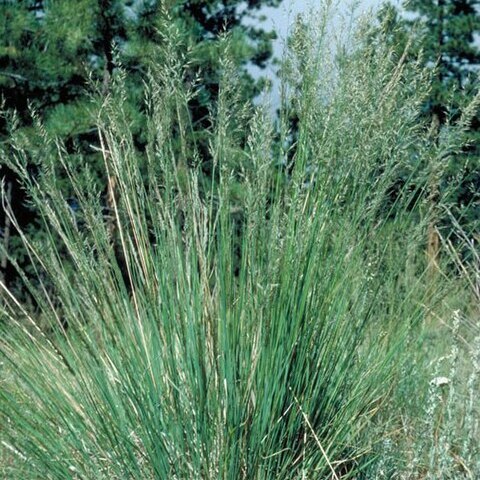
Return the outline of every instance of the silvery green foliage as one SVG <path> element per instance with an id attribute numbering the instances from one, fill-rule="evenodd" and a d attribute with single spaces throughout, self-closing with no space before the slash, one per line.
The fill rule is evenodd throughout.
<path id="1" fill-rule="evenodd" d="M 266 110 L 238 104 L 234 64 L 228 59 L 228 38 L 218 103 L 212 106 L 210 126 L 203 132 L 209 139 L 209 152 L 200 152 L 190 145 L 188 103 L 196 94 L 195 86 L 185 80 L 181 59 L 175 57 L 175 38 L 169 39 L 167 61 L 151 72 L 148 81 L 149 142 L 143 163 L 139 161 L 124 108 L 122 83 L 115 85 L 98 118 L 99 149 L 108 181 L 110 211 L 107 219 L 95 184 L 80 188 L 61 144 L 40 130 L 47 151 L 41 176 L 32 177 L 24 166 L 31 152 L 27 139 L 12 138 L 12 164 L 44 219 L 47 236 L 40 244 L 21 234 L 39 276 L 51 280 L 51 290 L 24 283 L 39 306 L 34 315 L 3 287 L 2 313 L 8 324 L 0 340 L 3 368 L 0 395 L 1 442 L 9 459 L 6 469 L 11 478 L 160 479 L 246 479 L 355 478 L 372 465 L 371 443 L 382 442 L 384 455 L 391 455 L 392 445 L 374 425 L 384 411 L 411 352 L 403 348 L 426 316 L 427 302 L 436 302 L 441 294 L 425 282 L 423 262 L 418 259 L 429 214 L 425 187 L 430 164 L 437 154 L 418 112 L 428 88 L 427 77 L 418 65 L 397 61 L 381 41 L 372 46 L 366 25 L 359 30 L 354 48 L 331 51 L 325 16 L 317 24 L 298 23 L 293 41 L 278 132 Z M 49 168 L 54 160 L 61 163 L 76 195 L 76 216 L 58 186 L 55 169 Z M 202 154 L 211 162 L 211 182 L 203 183 L 199 167 Z M 295 136 L 288 127 L 292 112 L 298 118 Z M 409 174 L 398 190 L 399 171 Z M 287 152 L 288 170 L 280 168 Z"/>

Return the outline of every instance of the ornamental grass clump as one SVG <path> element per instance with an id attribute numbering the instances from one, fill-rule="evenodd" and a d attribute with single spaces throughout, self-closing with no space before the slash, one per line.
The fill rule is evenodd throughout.
<path id="1" fill-rule="evenodd" d="M 22 233 L 38 282 L 24 276 L 25 285 L 37 309 L 27 309 L 3 286 L 1 343 L 0 437 L 9 478 L 80 479 L 245 479 L 354 478 L 372 458 L 363 435 L 393 389 L 406 333 L 422 321 L 435 295 L 426 283 L 418 253 L 424 241 L 429 209 L 427 200 L 428 168 L 450 147 L 433 142 L 420 118 L 420 108 L 428 91 L 428 75 L 416 65 L 395 56 L 382 41 L 372 42 L 368 29 L 360 28 L 352 48 L 333 48 L 323 19 L 319 26 L 298 22 L 284 71 L 283 98 L 278 126 L 270 118 L 267 107 L 238 104 L 237 93 L 240 84 L 234 64 L 228 60 L 228 38 L 222 41 L 225 57 L 218 101 L 211 108 L 211 126 L 199 132 L 189 119 L 189 105 L 201 86 L 187 80 L 189 56 L 176 55 L 175 34 L 166 35 L 167 63 L 152 67 L 147 82 L 148 146 L 139 152 L 130 133 L 128 115 L 122 108 L 122 74 L 118 74 L 98 116 L 98 152 L 102 156 L 108 188 L 91 181 L 86 166 L 80 182 L 63 146 L 39 127 L 34 140 L 13 133 L 1 156 L 20 177 L 43 221 L 45 237 L 35 242 Z M 72 212 L 58 177 L 66 178 L 78 207 Z M 208 140 L 208 150 L 197 148 L 198 137 Z M 27 163 L 38 163 L 39 173 L 32 175 Z"/>

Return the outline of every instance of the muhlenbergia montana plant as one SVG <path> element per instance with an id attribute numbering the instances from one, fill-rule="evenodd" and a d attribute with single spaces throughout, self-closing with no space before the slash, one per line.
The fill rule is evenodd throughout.
<path id="1" fill-rule="evenodd" d="M 21 233 L 38 281 L 24 275 L 25 286 L 36 305 L 35 312 L 28 309 L 3 287 L 1 351 L 0 440 L 8 460 L 8 478 L 79 479 L 327 479 L 352 478 L 374 457 L 360 440 L 394 385 L 405 334 L 423 319 L 434 296 L 426 283 L 417 253 L 424 240 L 429 208 L 427 199 L 428 171 L 442 149 L 419 119 L 420 108 L 428 89 L 428 75 L 415 65 L 395 56 L 381 41 L 372 42 L 368 29 L 360 29 L 352 48 L 333 48 L 323 16 L 319 26 L 298 22 L 284 70 L 283 96 L 279 124 L 272 122 L 267 108 L 238 104 L 236 70 L 228 56 L 228 39 L 224 40 L 224 72 L 217 104 L 211 106 L 211 127 L 199 133 L 209 141 L 208 153 L 196 148 L 188 107 L 198 88 L 185 78 L 189 59 L 177 53 L 174 28 L 168 26 L 166 64 L 152 67 L 147 83 L 148 147 L 139 153 L 129 132 L 128 113 L 122 110 L 122 73 L 98 114 L 98 148 L 108 183 L 110 211 L 107 219 L 101 189 L 68 162 L 64 147 L 37 127 L 35 142 L 12 131 L 11 141 L 1 155 L 22 180 L 43 220 L 45 237 L 36 243 Z M 59 171 L 66 176 L 79 208 L 72 212 L 58 179 Z M 33 160 L 42 166 L 34 177 L 25 165 Z"/>

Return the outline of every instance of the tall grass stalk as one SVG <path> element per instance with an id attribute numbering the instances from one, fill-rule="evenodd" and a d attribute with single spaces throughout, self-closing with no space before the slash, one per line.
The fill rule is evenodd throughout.
<path id="1" fill-rule="evenodd" d="M 14 460 L 8 466 L 9 478 L 82 479 L 244 479 L 354 478 L 372 458 L 363 434 L 384 404 L 396 381 L 406 333 L 422 321 L 432 297 L 416 254 L 424 242 L 429 210 L 425 204 L 426 166 L 437 154 L 418 115 L 428 89 L 428 75 L 417 66 L 399 61 L 381 40 L 371 46 L 367 29 L 361 28 L 350 51 L 330 52 L 327 30 L 302 22 L 295 33 L 284 77 L 282 127 L 278 130 L 264 108 L 238 104 L 235 67 L 228 59 L 228 40 L 218 104 L 212 105 L 211 128 L 199 133 L 209 138 L 210 151 L 201 153 L 192 140 L 188 104 L 197 92 L 185 78 L 189 59 L 176 54 L 175 35 L 169 35 L 167 64 L 153 67 L 148 79 L 149 144 L 143 154 L 136 151 L 122 103 L 122 81 L 120 77 L 98 116 L 99 151 L 113 189 L 113 234 L 106 219 L 101 193 L 94 181 L 79 183 L 63 146 L 40 129 L 34 142 L 12 131 L 10 147 L 1 154 L 22 180 L 43 220 L 45 238 L 36 242 L 21 234 L 40 282 L 35 285 L 24 275 L 25 286 L 37 305 L 35 313 L 27 312 L 3 286 L 3 325 L 1 339 L 0 440 Z M 80 209 L 73 214 L 59 184 L 59 169 L 68 179 Z M 32 176 L 26 165 L 34 160 L 42 166 L 40 175 Z M 288 127 L 293 112 L 297 120 L 296 136 Z M 208 163 L 209 179 L 203 174 Z"/>

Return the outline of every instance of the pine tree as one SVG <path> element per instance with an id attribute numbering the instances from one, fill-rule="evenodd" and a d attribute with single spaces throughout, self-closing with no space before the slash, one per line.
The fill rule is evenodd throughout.
<path id="1" fill-rule="evenodd" d="M 72 165 L 79 165 L 79 175 L 83 174 L 79 157 L 86 159 L 95 179 L 100 185 L 107 185 L 107 179 L 99 177 L 101 156 L 98 150 L 98 138 L 95 123 L 102 95 L 108 94 L 114 74 L 123 68 L 126 100 L 124 107 L 131 117 L 130 125 L 137 147 L 141 150 L 146 140 L 143 125 L 143 78 L 152 62 L 162 61 L 160 57 L 165 25 L 173 24 L 183 39 L 184 53 L 191 56 L 192 78 L 201 74 L 202 84 L 197 96 L 191 102 L 192 122 L 206 122 L 211 101 L 218 91 L 219 74 L 218 37 L 223 30 L 231 33 L 234 59 L 241 77 L 245 100 L 252 99 L 259 88 L 245 68 L 249 63 L 263 67 L 272 54 L 271 41 L 275 35 L 260 28 L 245 27 L 242 23 L 246 16 L 252 16 L 262 5 L 277 6 L 282 0 L 219 1 L 173 0 L 2 0 L 0 4 L 0 96 L 5 110 L 14 109 L 17 113 L 17 129 L 34 145 L 36 135 L 30 108 L 34 108 L 49 135 L 60 138 L 70 155 Z M 41 229 L 34 211 L 30 210 L 23 193 L 16 184 L 14 172 L 1 165 L 0 177 L 5 184 L 6 197 L 23 227 L 28 224 L 35 234 L 40 234 Z M 21 264 L 24 259 L 14 228 L 2 208 L 0 214 L 0 230 L 3 246 L 0 257 L 1 279 L 10 283 L 15 280 L 15 273 L 7 260 L 7 253 L 13 254 Z M 0 121 L 0 140 L 9 134 L 6 121 L 3 117 Z M 86 93 L 91 82 L 99 87 L 96 98 Z M 104 186 L 104 196 L 107 203 L 112 193 Z M 37 166 L 30 165 L 33 175 Z M 72 209 L 76 200 L 71 197 Z"/>
<path id="2" fill-rule="evenodd" d="M 3 99 L 5 110 L 14 110 L 17 116 L 16 131 L 34 146 L 37 133 L 32 110 L 51 136 L 60 138 L 72 155 L 72 164 L 78 157 L 76 153 L 90 154 L 88 145 L 97 142 L 94 127 L 94 106 L 91 97 L 85 93 L 90 71 L 94 79 L 105 84 L 113 68 L 110 46 L 114 38 L 119 40 L 123 36 L 122 21 L 118 7 L 113 0 L 43 1 L 22 0 L 18 2 L 0 2 L 0 94 Z M 15 216 L 22 227 L 27 227 L 34 236 L 41 236 L 41 225 L 35 213 L 28 205 L 28 200 L 18 186 L 13 171 L 1 164 L 1 176 L 7 187 L 7 200 L 12 206 Z M 13 225 L 2 208 L 0 222 L 3 227 L 2 280 L 9 284 L 15 281 L 16 274 L 6 256 L 12 254 L 21 265 L 29 261 L 24 256 Z M 5 117 L 0 127 L 0 138 L 10 135 Z M 29 168 L 34 176 L 39 165 L 29 164 Z M 90 164 L 95 167 L 97 155 L 92 154 Z M 9 152 L 3 152 L 8 159 Z"/>
<path id="3" fill-rule="evenodd" d="M 480 63 L 480 50 L 475 40 L 475 35 L 480 33 L 480 1 L 476 0 L 411 0 L 405 3 L 406 10 L 417 15 L 416 19 L 406 22 L 411 27 L 421 27 L 419 34 L 423 36 L 418 46 L 423 49 L 425 61 L 436 67 L 436 78 L 433 87 L 432 95 L 428 107 L 429 113 L 438 115 L 440 124 L 445 123 L 446 107 L 451 101 L 451 92 L 453 87 L 459 92 L 468 87 L 472 79 L 472 74 Z"/>
<path id="4" fill-rule="evenodd" d="M 394 40 L 404 47 L 406 35 L 413 36 L 412 50 L 415 55 L 421 51 L 425 64 L 433 69 L 434 73 L 431 94 L 424 107 L 425 115 L 430 118 L 432 132 L 437 142 L 441 141 L 441 131 L 445 124 L 458 119 L 467 100 L 473 98 L 478 90 L 478 78 L 480 62 L 480 49 L 476 37 L 480 32 L 480 0 L 410 0 L 403 3 L 408 14 L 408 19 L 403 19 L 398 16 L 394 7 L 390 5 L 383 10 L 383 15 L 391 19 L 395 31 Z M 469 235 L 473 235 L 480 225 L 480 117 L 478 111 L 471 121 L 469 134 L 470 147 L 442 162 L 441 166 L 432 166 L 430 186 L 430 200 L 433 216 L 428 235 L 427 256 L 431 265 L 436 266 L 440 249 L 439 230 L 445 238 L 452 234 L 454 228 L 447 216 L 442 216 L 438 203 L 441 196 L 456 217 L 459 224 Z"/>

